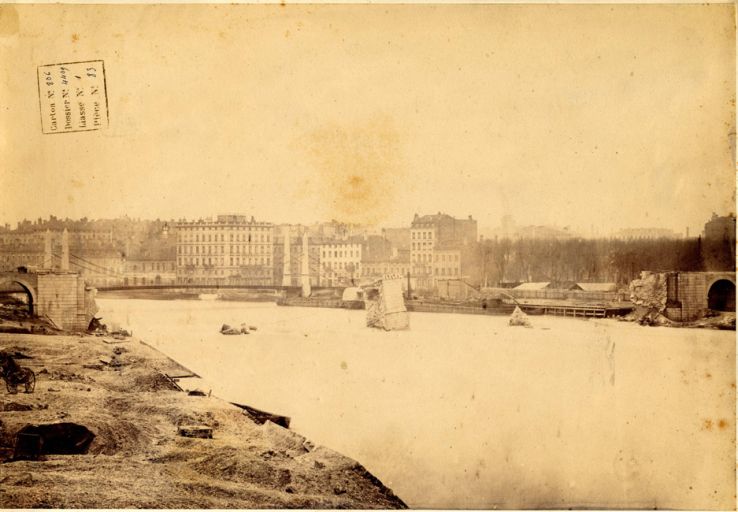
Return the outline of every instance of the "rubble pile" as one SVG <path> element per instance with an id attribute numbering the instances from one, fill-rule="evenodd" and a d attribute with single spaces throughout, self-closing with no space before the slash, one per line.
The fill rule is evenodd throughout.
<path id="1" fill-rule="evenodd" d="M 521 310 L 519 306 L 516 306 L 509 320 L 509 326 L 515 326 L 532 327 L 532 326 L 527 315 Z"/>
<path id="2" fill-rule="evenodd" d="M 643 271 L 640 278 L 632 281 L 629 286 L 630 298 L 631 302 L 637 305 L 660 313 L 665 310 L 667 301 L 667 286 L 666 277 L 664 274 L 648 271 Z"/>
<path id="3" fill-rule="evenodd" d="M 242 335 L 240 334 L 248 335 L 252 331 L 256 331 L 258 327 L 251 325 L 247 325 L 246 323 L 242 323 L 238 328 L 230 326 L 229 324 L 223 324 L 219 332 L 224 335 Z"/>

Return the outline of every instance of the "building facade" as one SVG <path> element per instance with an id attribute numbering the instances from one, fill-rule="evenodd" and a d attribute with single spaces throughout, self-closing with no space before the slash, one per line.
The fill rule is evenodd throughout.
<path id="1" fill-rule="evenodd" d="M 168 285 L 175 284 L 177 276 L 176 236 L 169 237 L 169 229 L 164 229 L 157 238 L 150 237 L 147 241 L 137 246 L 128 255 L 124 264 L 124 285 L 128 286 L 145 285 Z"/>
<path id="2" fill-rule="evenodd" d="M 319 249 L 320 260 L 319 275 L 319 282 L 321 286 L 353 286 L 361 275 L 362 265 L 362 244 L 357 242 L 331 242 L 320 244 Z"/>
<path id="3" fill-rule="evenodd" d="M 458 249 L 438 249 L 434 251 L 433 258 L 433 275 L 435 280 L 442 279 L 446 279 L 450 277 L 457 278 L 461 277 L 461 251 Z"/>
<path id="4" fill-rule="evenodd" d="M 411 273 L 411 265 L 409 260 L 387 260 L 381 261 L 365 263 L 362 268 L 362 277 L 366 280 L 374 280 L 389 277 L 394 277 L 401 276 L 406 278 L 409 273 Z"/>
<path id="5" fill-rule="evenodd" d="M 724 216 L 719 216 L 713 213 L 712 217 L 704 226 L 703 236 L 701 249 L 703 261 L 704 269 L 710 271 L 728 270 L 735 268 L 736 229 L 736 219 L 735 215 L 731 214 Z"/>
<path id="6" fill-rule="evenodd" d="M 412 268 L 411 272 L 416 279 L 419 289 L 431 290 L 436 287 L 437 278 L 453 276 L 459 278 L 463 277 L 464 264 L 465 256 L 470 254 L 478 238 L 477 221 L 470 216 L 466 219 L 458 219 L 440 212 L 435 215 L 420 216 L 416 214 L 410 228 L 410 257 Z"/>
<path id="7" fill-rule="evenodd" d="M 99 286 L 118 284 L 122 283 L 124 275 L 123 262 L 123 255 L 117 248 L 110 231 L 106 230 L 82 230 L 80 231 L 67 231 L 66 236 L 68 241 L 69 253 L 67 270 L 78 272 L 88 284 Z M 58 270 L 62 267 L 62 250 L 64 231 L 40 230 L 27 229 L 0 233 L 0 271 L 12 271 L 18 268 Z M 51 257 L 45 262 L 46 245 L 48 240 Z"/>
<path id="8" fill-rule="evenodd" d="M 181 221 L 176 224 L 177 234 L 176 252 L 177 262 L 176 279 L 178 283 L 205 284 L 262 285 L 273 285 L 273 223 L 257 221 L 244 215 L 219 215 L 214 219 L 202 219 L 195 221 Z"/>

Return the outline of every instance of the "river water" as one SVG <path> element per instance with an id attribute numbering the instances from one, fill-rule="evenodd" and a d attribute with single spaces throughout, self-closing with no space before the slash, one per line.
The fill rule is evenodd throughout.
<path id="1" fill-rule="evenodd" d="M 707 509 L 732 507 L 735 485 L 735 332 L 684 329 L 648 328 L 616 321 L 531 317 L 534 328 L 508 327 L 506 317 L 412 313 L 408 331 L 385 332 L 364 327 L 364 311 L 276 306 L 270 303 L 208 301 L 97 299 L 105 323 L 117 322 L 204 378 L 204 386 L 219 397 L 292 417 L 292 430 L 359 461 L 413 508 L 645 507 Z M 248 336 L 223 336 L 218 333 L 221 324 L 241 325 L 242 321 L 259 329 Z"/>

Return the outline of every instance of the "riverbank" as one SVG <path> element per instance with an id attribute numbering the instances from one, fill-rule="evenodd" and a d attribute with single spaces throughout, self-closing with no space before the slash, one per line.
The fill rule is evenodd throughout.
<path id="1" fill-rule="evenodd" d="M 97 336 L 0 334 L 0 350 L 29 356 L 16 362 L 33 370 L 38 375 L 34 393 L 9 394 L 4 388 L 0 391 L 0 455 L 4 459 L 0 479 L 0 508 L 405 508 L 404 503 L 358 463 L 327 448 L 317 447 L 300 435 L 269 422 L 260 425 L 240 409 L 214 396 L 193 396 L 179 390 L 165 375 L 180 375 L 188 371 L 159 352 L 135 339 L 123 342 Z M 39 460 L 11 460 L 18 430 L 29 424 L 48 424 L 69 422 L 84 426 L 96 435 L 85 454 L 68 455 L 46 454 Z M 212 429 L 212 439 L 178 436 L 179 429 L 195 426 Z"/>

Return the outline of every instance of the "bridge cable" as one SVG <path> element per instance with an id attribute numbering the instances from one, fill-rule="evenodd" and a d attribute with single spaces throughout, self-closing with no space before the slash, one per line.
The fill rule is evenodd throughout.
<path id="1" fill-rule="evenodd" d="M 74 265 L 78 268 L 86 270 L 92 273 L 96 273 L 98 274 L 102 273 L 101 270 L 88 267 L 75 261 L 70 260 L 70 264 Z M 100 267 L 109 275 L 115 277 L 122 277 L 125 276 L 114 271 L 115 270 L 108 269 L 104 267 Z M 51 254 L 60 258 L 62 256 L 56 253 Z"/>

